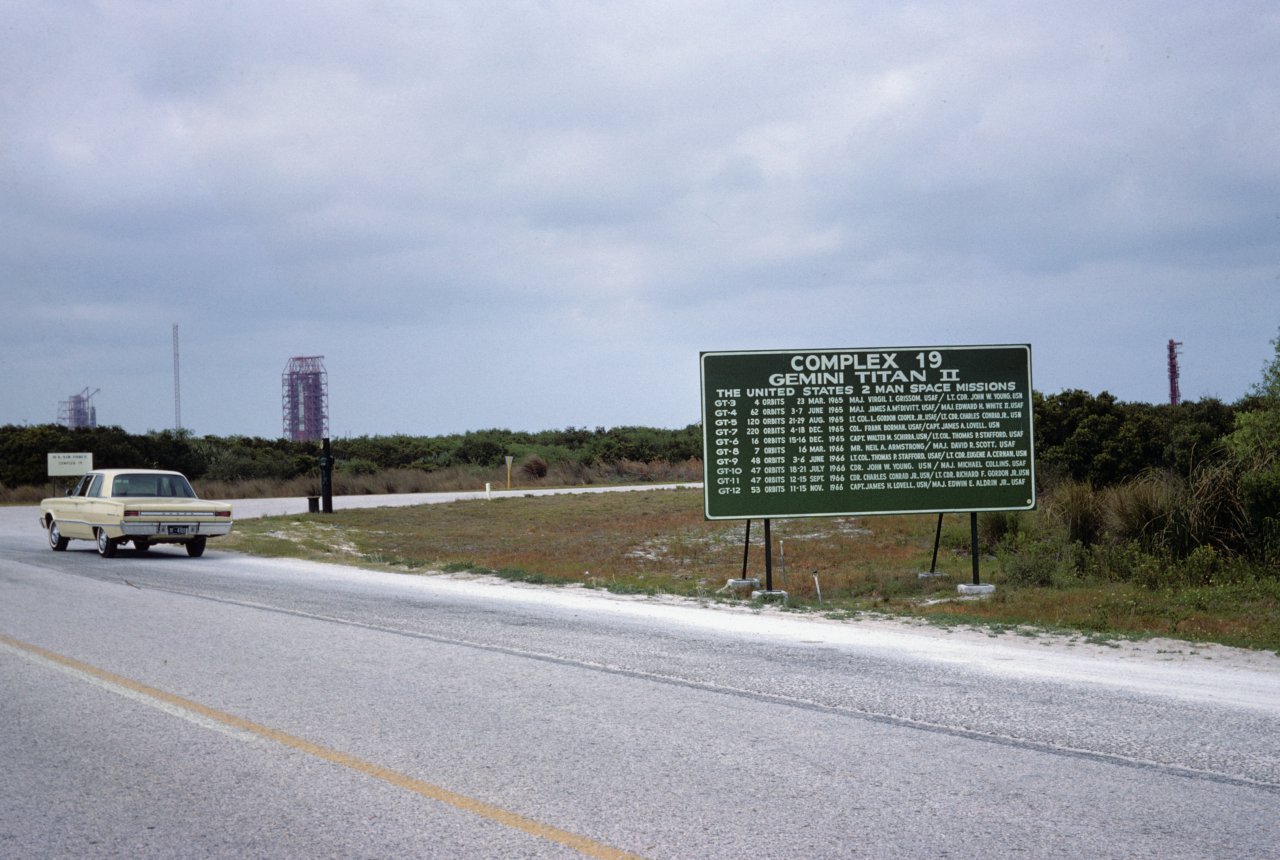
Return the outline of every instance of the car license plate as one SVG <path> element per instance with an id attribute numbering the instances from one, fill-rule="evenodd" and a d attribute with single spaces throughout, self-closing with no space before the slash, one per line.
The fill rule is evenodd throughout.
<path id="1" fill-rule="evenodd" d="M 167 535 L 184 535 L 188 534 L 188 526 L 182 525 L 172 525 L 167 527 Z"/>

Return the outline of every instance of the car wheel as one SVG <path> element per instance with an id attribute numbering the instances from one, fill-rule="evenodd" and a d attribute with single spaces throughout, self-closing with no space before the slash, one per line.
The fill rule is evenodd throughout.
<path id="1" fill-rule="evenodd" d="M 65 551 L 68 545 L 69 539 L 61 535 L 57 522 L 51 519 L 48 524 L 48 537 L 50 548 L 54 551 Z"/>
<path id="2" fill-rule="evenodd" d="M 118 545 L 118 541 L 109 537 L 106 533 L 104 529 L 98 529 L 96 537 L 97 548 L 100 555 L 105 558 L 115 557 Z"/>
<path id="3" fill-rule="evenodd" d="M 139 552 L 148 552 L 151 548 L 149 541 L 142 539 L 134 539 L 132 542 L 135 550 Z"/>
<path id="4" fill-rule="evenodd" d="M 186 549 L 189 556 L 195 558 L 202 556 L 205 550 L 207 538 L 202 537 L 197 537 L 186 543 Z"/>

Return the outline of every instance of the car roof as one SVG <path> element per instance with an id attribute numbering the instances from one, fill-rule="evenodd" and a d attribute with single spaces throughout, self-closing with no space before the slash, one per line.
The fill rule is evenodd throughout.
<path id="1" fill-rule="evenodd" d="M 182 475 L 182 473 L 171 470 L 117 468 L 110 469 L 99 469 L 93 470 L 86 474 L 100 474 L 106 477 L 112 477 L 122 474 L 151 474 L 174 475 Z"/>

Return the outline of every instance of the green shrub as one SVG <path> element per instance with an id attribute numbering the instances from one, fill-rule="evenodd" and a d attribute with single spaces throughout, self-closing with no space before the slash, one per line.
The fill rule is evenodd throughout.
<path id="1" fill-rule="evenodd" d="M 1211 546 L 1203 545 L 1197 547 L 1183 560 L 1177 566 L 1179 584 L 1193 586 L 1213 585 L 1221 577 L 1224 567 L 1223 557 Z"/>
<path id="2" fill-rule="evenodd" d="M 1269 567 L 1280 568 L 1280 527 L 1276 526 L 1280 518 L 1280 463 L 1256 463 L 1254 468 L 1243 471 L 1239 481 L 1240 505 L 1250 533 L 1255 538 L 1250 545 L 1250 555 Z"/>
<path id="3" fill-rule="evenodd" d="M 1105 542 L 1089 547 L 1085 554 L 1082 572 L 1088 578 L 1117 582 L 1131 581 L 1140 559 L 1144 554 L 1135 542 L 1126 544 Z"/>
<path id="4" fill-rule="evenodd" d="M 1050 587 L 1075 575 L 1072 552 L 1058 540 L 1024 540 L 1017 547 L 1004 549 L 998 554 L 998 563 L 1002 581 L 1012 585 L 1035 587 Z"/>
<path id="5" fill-rule="evenodd" d="M 1254 556 L 1263 565 L 1273 573 L 1280 573 L 1280 519 L 1270 517 L 1266 517 L 1256 531 L 1256 536 Z"/>
<path id="6" fill-rule="evenodd" d="M 348 459 L 338 461 L 335 467 L 336 471 L 348 475 L 358 475 L 369 476 L 377 474 L 380 470 L 379 465 L 367 459 Z"/>
<path id="7" fill-rule="evenodd" d="M 1003 544 L 1015 542 L 1023 525 L 1020 512 L 1016 511 L 989 511 L 978 514 L 978 528 L 979 544 L 985 552 L 993 552 Z"/>
<path id="8" fill-rule="evenodd" d="M 548 473 L 548 464 L 544 459 L 536 454 L 533 454 L 526 458 L 522 464 L 521 469 L 529 478 L 536 479 L 540 479 L 545 478 Z"/>

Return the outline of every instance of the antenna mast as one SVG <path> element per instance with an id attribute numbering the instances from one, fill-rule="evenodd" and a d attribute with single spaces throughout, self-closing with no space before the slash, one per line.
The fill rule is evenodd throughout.
<path id="1" fill-rule="evenodd" d="M 1183 344 L 1170 338 L 1168 342 L 1168 368 L 1170 404 L 1176 406 L 1181 402 L 1179 382 L 1180 373 L 1178 362 L 1179 349 Z"/>
<path id="2" fill-rule="evenodd" d="M 172 327 L 173 355 L 174 397 L 175 419 L 175 431 L 182 431 L 180 388 L 179 334 L 179 325 L 175 322 Z"/>

